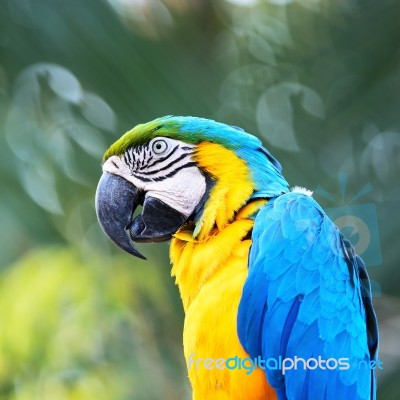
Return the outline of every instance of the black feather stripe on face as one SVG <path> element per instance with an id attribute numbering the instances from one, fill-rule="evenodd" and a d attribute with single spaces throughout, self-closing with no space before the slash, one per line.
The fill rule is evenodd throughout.
<path id="1" fill-rule="evenodd" d="M 166 154 L 156 154 L 152 149 L 150 143 L 143 144 L 136 147 L 128 148 L 123 155 L 123 159 L 131 171 L 131 175 L 143 182 L 160 182 L 173 176 L 182 169 L 189 168 L 197 165 L 192 161 L 192 155 L 194 146 L 188 145 L 184 143 L 175 145 L 167 142 L 169 149 L 167 146 Z M 168 141 L 168 139 L 161 140 Z M 157 138 L 153 141 L 160 139 Z"/>

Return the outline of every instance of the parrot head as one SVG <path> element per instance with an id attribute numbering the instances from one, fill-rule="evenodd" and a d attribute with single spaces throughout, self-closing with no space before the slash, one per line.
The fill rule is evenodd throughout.
<path id="1" fill-rule="evenodd" d="M 277 160 L 264 148 L 258 139 L 239 128 L 202 118 L 166 116 L 147 123 L 138 125 L 126 133 L 106 151 L 103 161 L 103 174 L 99 182 L 96 194 L 96 210 L 99 222 L 107 236 L 118 246 L 129 253 L 140 258 L 144 258 L 135 247 L 134 242 L 155 242 L 169 240 L 181 227 L 188 227 L 194 238 L 198 238 L 215 227 L 219 228 L 229 222 L 239 208 L 252 199 L 275 197 L 287 191 L 289 186 L 281 174 L 281 167 Z M 134 213 L 138 206 L 142 206 L 140 214 L 134 217 Z"/>

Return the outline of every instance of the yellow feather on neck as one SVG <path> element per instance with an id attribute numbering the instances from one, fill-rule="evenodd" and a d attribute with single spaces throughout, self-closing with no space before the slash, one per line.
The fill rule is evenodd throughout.
<path id="1" fill-rule="evenodd" d="M 207 280 L 221 268 L 224 268 L 225 262 L 237 252 L 248 251 L 249 245 L 241 242 L 252 229 L 254 221 L 248 217 L 255 212 L 267 201 L 263 199 L 255 200 L 246 205 L 254 189 L 250 174 L 246 163 L 229 150 L 220 145 L 206 142 L 197 146 L 195 153 L 195 158 L 198 165 L 216 180 L 205 205 L 203 214 L 195 226 L 185 226 L 175 234 L 170 246 L 170 256 L 173 266 L 170 274 L 176 277 L 185 310 Z M 248 255 L 243 255 L 246 259 Z"/>
<path id="2" fill-rule="evenodd" d="M 194 153 L 194 158 L 199 167 L 216 180 L 215 184 L 211 191 L 203 213 L 196 225 L 192 235 L 199 240 L 204 240 L 215 226 L 219 231 L 232 220 L 236 211 L 246 203 L 253 192 L 254 188 L 254 184 L 251 179 L 250 172 L 245 162 L 241 159 L 232 151 L 218 144 L 207 142 L 203 142 L 198 145 Z"/>

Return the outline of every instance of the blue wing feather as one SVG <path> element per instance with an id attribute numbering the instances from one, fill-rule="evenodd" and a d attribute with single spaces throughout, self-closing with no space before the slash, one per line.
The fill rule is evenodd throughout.
<path id="1" fill-rule="evenodd" d="M 266 375 L 270 384 L 276 388 L 279 399 L 372 399 L 375 395 L 375 380 L 374 371 L 364 366 L 376 358 L 378 338 L 376 318 L 372 305 L 368 277 L 363 261 L 355 255 L 350 243 L 344 239 L 338 230 L 315 201 L 306 195 L 291 192 L 270 200 L 256 217 L 252 238 L 252 245 L 249 258 L 249 275 L 244 287 L 238 314 L 238 335 L 246 351 L 253 357 L 261 356 L 263 360 L 284 358 L 321 359 L 326 361 L 331 357 L 330 367 L 334 366 L 340 358 L 346 359 L 335 368 L 303 368 L 303 363 L 299 360 L 297 370 L 266 369 Z"/>

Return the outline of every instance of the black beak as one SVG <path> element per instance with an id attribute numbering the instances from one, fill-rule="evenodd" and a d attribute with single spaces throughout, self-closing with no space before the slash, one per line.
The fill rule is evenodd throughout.
<path id="1" fill-rule="evenodd" d="M 140 242 L 156 242 L 168 240 L 186 221 L 186 217 L 160 200 L 153 197 L 147 196 L 130 182 L 119 176 L 104 172 L 98 184 L 96 195 L 96 210 L 98 219 L 103 230 L 108 237 L 118 246 L 127 252 L 139 258 L 146 259 L 134 246 L 133 241 Z M 132 220 L 132 215 L 139 204 L 143 204 L 142 213 Z"/>

